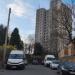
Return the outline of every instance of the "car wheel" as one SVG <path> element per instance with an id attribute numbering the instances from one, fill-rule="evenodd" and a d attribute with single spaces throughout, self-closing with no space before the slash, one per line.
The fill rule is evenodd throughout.
<path id="1" fill-rule="evenodd" d="M 21 70 L 24 70 L 25 69 L 25 65 L 22 65 Z"/>
<path id="2" fill-rule="evenodd" d="M 52 68 L 49 69 L 54 70 Z"/>
<path id="3" fill-rule="evenodd" d="M 8 69 L 8 66 L 6 66 L 5 69 Z"/>
<path id="4" fill-rule="evenodd" d="M 52 69 L 52 66 L 50 64 L 50 69 Z"/>
<path id="5" fill-rule="evenodd" d="M 45 67 L 48 67 L 46 66 L 48 65 L 44 64 Z"/>
<path id="6" fill-rule="evenodd" d="M 61 71 L 60 74 L 61 75 L 67 75 L 65 73 Z"/>
<path id="7" fill-rule="evenodd" d="M 57 69 L 57 74 L 59 75 L 60 73 Z"/>
<path id="8" fill-rule="evenodd" d="M 6 65 L 5 68 L 7 70 L 10 68 Z"/>
<path id="9" fill-rule="evenodd" d="M 50 63 L 50 68 L 52 68 L 52 65 Z"/>

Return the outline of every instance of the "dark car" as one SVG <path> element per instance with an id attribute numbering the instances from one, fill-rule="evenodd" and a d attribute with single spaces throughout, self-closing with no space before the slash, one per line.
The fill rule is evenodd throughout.
<path id="1" fill-rule="evenodd" d="M 75 75 L 75 63 L 71 62 L 65 62 L 61 63 L 58 67 L 58 71 L 59 75 Z"/>

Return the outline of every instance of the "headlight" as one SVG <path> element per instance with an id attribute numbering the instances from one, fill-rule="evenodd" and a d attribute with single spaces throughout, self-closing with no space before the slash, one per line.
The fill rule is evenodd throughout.
<path id="1" fill-rule="evenodd" d="M 11 62 L 7 62 L 7 64 L 11 64 Z"/>
<path id="2" fill-rule="evenodd" d="M 60 68 L 65 71 L 67 71 L 67 69 L 63 66 Z"/>
<path id="3" fill-rule="evenodd" d="M 24 64 L 24 61 L 20 62 L 18 63 L 20 64 Z"/>

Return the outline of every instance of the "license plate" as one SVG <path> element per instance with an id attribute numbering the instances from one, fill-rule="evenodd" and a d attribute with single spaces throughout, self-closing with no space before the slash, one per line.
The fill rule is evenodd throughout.
<path id="1" fill-rule="evenodd" d="M 75 74 L 75 72 L 70 72 L 70 74 Z"/>
<path id="2" fill-rule="evenodd" d="M 12 68 L 16 68 L 16 66 L 12 66 Z"/>

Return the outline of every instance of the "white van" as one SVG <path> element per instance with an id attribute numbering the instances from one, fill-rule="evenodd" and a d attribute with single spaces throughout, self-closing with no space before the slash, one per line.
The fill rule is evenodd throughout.
<path id="1" fill-rule="evenodd" d="M 6 68 L 17 68 L 24 69 L 25 68 L 25 64 L 27 64 L 27 60 L 25 55 L 24 52 L 25 51 L 17 50 L 12 50 L 9 55 L 6 66 Z"/>
<path id="2" fill-rule="evenodd" d="M 53 55 L 46 55 L 44 59 L 44 65 L 46 66 L 50 66 L 50 64 L 51 64 L 54 59 L 55 61 L 55 56 Z"/>

